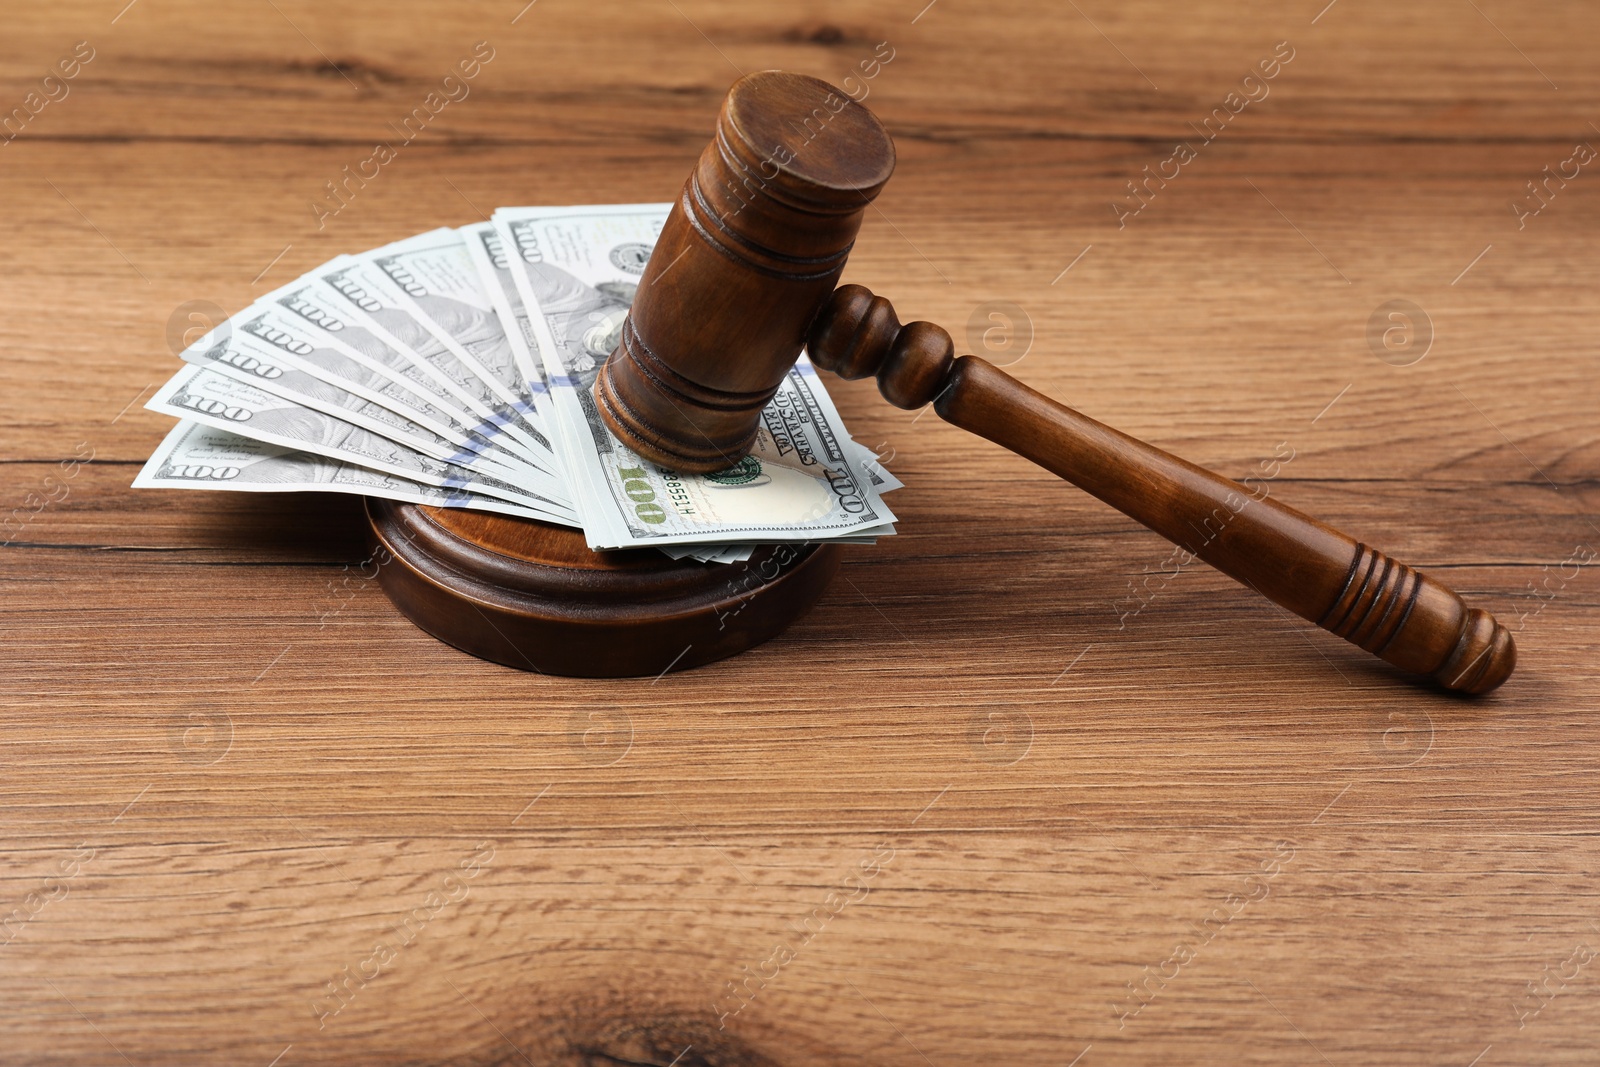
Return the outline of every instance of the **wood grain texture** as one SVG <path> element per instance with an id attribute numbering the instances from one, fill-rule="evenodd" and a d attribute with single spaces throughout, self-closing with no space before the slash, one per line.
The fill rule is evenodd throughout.
<path id="1" fill-rule="evenodd" d="M 1581 1064 L 1599 1043 L 1594 761 L 1600 566 L 1578 562 L 1600 545 L 1595 335 L 1600 194 L 1587 167 L 1521 228 L 1508 203 L 1597 134 L 1596 14 L 1585 4 L 1227 5 L 864 4 L 590 3 L 487 4 L 211 5 L 145 0 L 8 11 L 0 52 L 0 107 L 8 108 L 80 39 L 98 55 L 0 156 L 9 239 L 0 245 L 0 518 L 69 489 L 5 536 L 0 913 L 32 916 L 0 926 L 0 1062 L 26 1064 L 513 1063 L 1042 1064 Z M 784 67 L 839 81 L 883 39 L 897 49 L 868 98 L 898 142 L 898 173 L 868 217 L 844 278 L 893 295 L 902 315 L 961 327 L 1007 301 L 1032 321 L 1033 347 L 1007 371 L 1081 411 L 1235 478 L 1292 449 L 1273 494 L 1446 580 L 1517 630 L 1518 675 L 1479 704 L 1408 685 L 1387 667 L 1196 564 L 1160 583 L 1168 545 L 1048 474 L 953 427 L 884 405 L 871 382 L 829 384 L 849 425 L 903 478 L 900 536 L 847 552 L 842 573 L 815 610 L 778 642 L 654 684 L 542 678 L 476 661 L 416 631 L 372 585 L 344 585 L 365 556 L 357 501 L 136 492 L 125 488 L 168 424 L 137 404 L 172 369 L 168 317 L 187 300 L 234 309 L 322 260 L 510 203 L 669 200 L 703 145 L 735 68 Z M 481 39 L 498 49 L 471 89 L 319 231 L 309 203 Z M 1111 206 L 1283 39 L 1294 62 L 1122 230 Z M 1395 298 L 1425 309 L 1435 336 L 1421 362 L 1393 367 L 1368 348 L 1368 319 Z M 364 968 L 381 941 L 393 951 L 375 977 L 331 1000 L 327 985 Z M 1160 593 L 1126 616 L 1131 581 Z"/>

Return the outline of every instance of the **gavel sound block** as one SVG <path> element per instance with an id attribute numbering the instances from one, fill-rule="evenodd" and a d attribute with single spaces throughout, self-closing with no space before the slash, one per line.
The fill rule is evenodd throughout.
<path id="1" fill-rule="evenodd" d="M 731 466 L 751 447 L 762 410 L 807 342 L 814 363 L 849 379 L 875 375 L 885 398 L 904 409 L 930 404 L 947 421 L 994 441 L 1072 482 L 1276 602 L 1390 662 L 1462 692 L 1483 693 L 1503 683 L 1516 663 L 1510 632 L 1442 584 L 1309 517 L 1075 412 L 972 356 L 955 357 L 950 335 L 930 322 L 900 324 L 889 302 L 856 285 L 837 286 L 865 210 L 895 166 L 892 142 L 873 114 L 818 79 L 768 70 L 743 79 L 731 89 L 709 143 L 673 208 L 644 273 L 618 348 L 595 383 L 596 402 L 616 436 L 649 459 L 683 471 L 708 472 Z M 582 676 L 656 675 L 732 655 L 779 633 L 819 598 L 838 566 L 838 545 L 762 547 L 748 563 L 725 566 L 671 560 L 650 550 L 594 553 L 576 532 L 506 516 L 367 501 L 380 582 L 400 609 L 426 631 L 475 655 L 529 671 Z"/>

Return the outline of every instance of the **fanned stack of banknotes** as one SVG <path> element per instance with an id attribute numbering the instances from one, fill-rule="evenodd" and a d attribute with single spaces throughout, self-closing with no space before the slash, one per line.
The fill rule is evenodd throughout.
<path id="1" fill-rule="evenodd" d="M 139 474 L 134 486 L 255 491 L 334 491 L 439 506 L 477 509 L 581 528 L 591 549 L 657 547 L 672 557 L 731 564 L 748 558 L 756 544 L 821 541 L 870 542 L 895 530 L 881 495 L 901 485 L 847 431 L 812 365 L 803 355 L 764 412 L 756 448 L 736 466 L 712 475 L 685 475 L 650 463 L 620 444 L 603 425 L 589 389 L 617 343 L 622 323 L 670 204 L 500 209 L 489 222 L 432 231 L 364 254 L 340 257 L 277 290 L 215 328 L 180 354 L 186 365 L 145 406 L 181 419 Z"/>

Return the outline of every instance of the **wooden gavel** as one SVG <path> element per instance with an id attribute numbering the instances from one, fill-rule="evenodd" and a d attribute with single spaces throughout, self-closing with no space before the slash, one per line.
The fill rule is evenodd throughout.
<path id="1" fill-rule="evenodd" d="M 768 70 L 740 79 L 726 97 L 715 132 L 664 225 L 613 354 L 595 384 L 595 401 L 612 432 L 640 455 L 670 468 L 705 474 L 737 463 L 754 443 L 762 411 L 806 344 L 814 364 L 852 380 L 875 374 L 884 398 L 904 409 L 931 404 L 942 418 L 1019 454 L 1085 490 L 1266 597 L 1400 668 L 1427 675 L 1448 689 L 1481 694 L 1503 683 L 1516 663 L 1511 632 L 1441 583 L 1287 506 L 1097 422 L 1044 396 L 974 355 L 955 356 L 950 334 L 930 322 L 899 323 L 890 302 L 855 284 L 835 288 L 867 207 L 894 171 L 894 145 L 875 115 L 822 80 Z"/>

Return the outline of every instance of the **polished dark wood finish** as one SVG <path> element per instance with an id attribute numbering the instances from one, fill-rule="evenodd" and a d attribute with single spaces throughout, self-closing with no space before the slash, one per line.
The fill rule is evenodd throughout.
<path id="1" fill-rule="evenodd" d="M 763 545 L 743 564 L 712 564 L 673 560 L 654 549 L 596 552 L 588 549 L 580 532 L 534 521 L 460 509 L 439 509 L 369 498 L 366 503 L 378 580 L 399 609 L 425 631 L 475 656 L 527 671 L 580 678 L 657 676 L 726 658 L 778 635 L 816 602 L 839 567 L 839 545 Z"/>
<path id="2" fill-rule="evenodd" d="M 882 395 L 897 406 L 910 409 L 931 403 L 942 418 L 1028 458 L 1161 534 L 1190 557 L 1174 561 L 1178 569 L 1198 558 L 1304 618 L 1403 669 L 1431 677 L 1445 688 L 1475 694 L 1495 689 L 1511 674 L 1517 658 L 1511 633 L 1484 610 L 1470 607 L 1447 586 L 1272 498 L 1265 481 L 1250 489 L 1096 421 L 1026 386 L 977 356 L 954 357 L 949 333 L 929 322 L 900 325 L 890 303 L 857 284 L 838 289 L 820 314 L 809 341 L 812 361 L 849 379 L 876 375 Z"/>
<path id="3" fill-rule="evenodd" d="M 619 439 L 650 460 L 682 471 L 706 473 L 731 466 L 750 450 L 762 411 L 797 358 L 816 310 L 836 285 L 868 205 L 887 181 L 895 167 L 892 141 L 872 113 L 821 79 L 780 71 L 762 71 L 739 79 L 725 98 L 713 140 L 706 146 L 663 227 L 623 329 L 621 344 L 596 381 L 595 395 L 601 415 Z"/>

